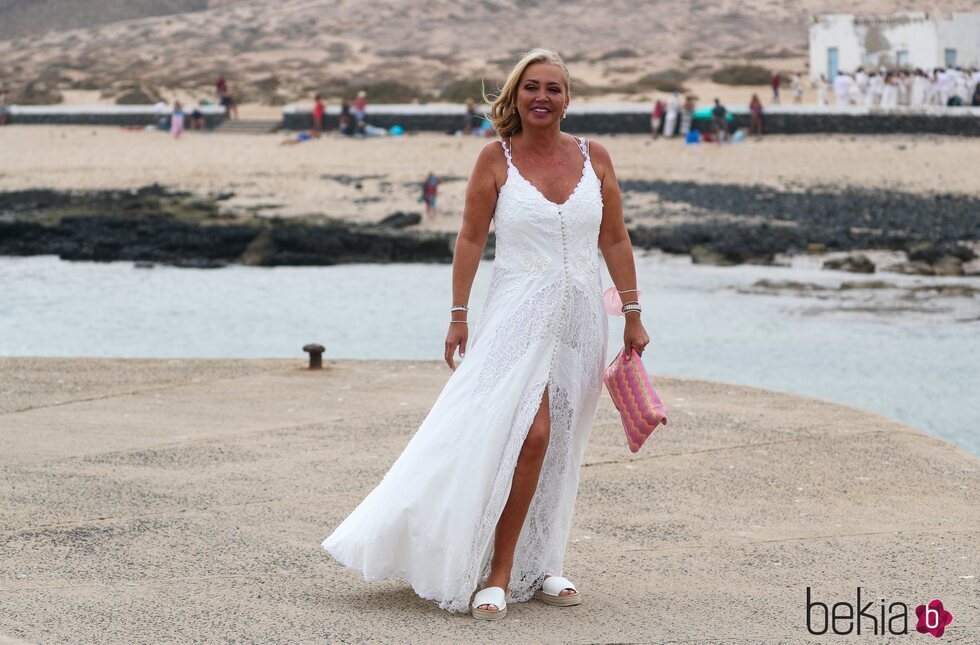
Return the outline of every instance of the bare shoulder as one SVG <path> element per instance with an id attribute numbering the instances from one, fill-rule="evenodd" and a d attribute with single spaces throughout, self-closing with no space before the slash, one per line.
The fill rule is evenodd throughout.
<path id="1" fill-rule="evenodd" d="M 495 139 L 485 144 L 481 150 L 477 160 L 477 165 L 487 165 L 491 166 L 497 163 L 501 163 L 506 164 L 506 161 L 501 141 Z"/>
<path id="2" fill-rule="evenodd" d="M 614 173 L 613 166 L 610 154 L 606 147 L 597 141 L 589 139 L 589 155 L 596 173 L 600 180 L 604 182 L 607 177 L 615 177 Z"/>
<path id="3" fill-rule="evenodd" d="M 591 157 L 598 162 L 606 166 L 611 166 L 611 159 L 610 154 L 607 148 L 599 142 L 593 139 L 589 139 L 589 145 L 590 157 Z"/>
<path id="4" fill-rule="evenodd" d="M 500 140 L 494 140 L 484 145 L 479 154 L 475 164 L 471 178 L 481 179 L 485 181 L 492 177 L 494 182 L 498 188 L 505 181 L 506 175 L 506 160 Z"/>

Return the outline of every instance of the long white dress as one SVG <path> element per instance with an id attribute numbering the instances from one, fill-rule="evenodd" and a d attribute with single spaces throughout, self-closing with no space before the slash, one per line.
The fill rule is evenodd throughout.
<path id="1" fill-rule="evenodd" d="M 472 595 L 489 575 L 495 528 L 509 494 L 518 454 L 548 385 L 551 420 L 550 440 L 536 489 L 515 552 L 508 601 L 527 601 L 548 575 L 561 575 L 578 487 L 580 466 L 595 417 L 605 365 L 608 325 L 603 305 L 598 238 L 602 209 L 600 183 L 589 158 L 587 141 L 578 140 L 584 158 L 581 179 L 563 205 L 552 202 L 518 172 L 505 142 L 501 141 L 508 166 L 507 180 L 500 189 L 494 214 L 496 245 L 489 288 L 477 325 L 471 330 L 465 358 L 458 364 L 425 419 L 380 483 L 321 544 L 340 563 L 362 573 L 365 580 L 397 577 L 409 582 L 417 594 L 450 611 L 468 611 Z"/>

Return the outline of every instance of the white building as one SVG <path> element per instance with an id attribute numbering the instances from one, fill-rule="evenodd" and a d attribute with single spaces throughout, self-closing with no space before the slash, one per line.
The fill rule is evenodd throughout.
<path id="1" fill-rule="evenodd" d="M 810 48 L 810 79 L 817 82 L 822 74 L 830 80 L 841 70 L 851 73 L 861 66 L 867 69 L 880 67 L 933 69 L 939 67 L 980 68 L 980 13 L 905 12 L 888 15 L 825 14 L 814 17 L 809 36 Z"/>

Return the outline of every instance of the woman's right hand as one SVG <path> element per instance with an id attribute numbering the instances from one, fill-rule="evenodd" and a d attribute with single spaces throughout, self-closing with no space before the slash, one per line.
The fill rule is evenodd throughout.
<path id="1" fill-rule="evenodd" d="M 468 325 L 461 323 L 450 323 L 445 343 L 445 359 L 451 370 L 455 371 L 456 367 L 454 357 L 457 347 L 459 348 L 460 358 L 464 357 L 468 335 Z"/>

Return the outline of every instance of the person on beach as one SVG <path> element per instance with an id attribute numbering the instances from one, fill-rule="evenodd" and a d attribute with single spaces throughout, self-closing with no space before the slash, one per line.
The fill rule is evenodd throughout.
<path id="1" fill-rule="evenodd" d="M 780 89 L 782 81 L 781 75 L 778 70 L 773 70 L 770 79 L 770 84 L 772 91 L 772 100 L 774 104 L 780 104 Z"/>
<path id="2" fill-rule="evenodd" d="M 693 95 L 687 95 L 683 104 L 681 113 L 680 130 L 680 135 L 686 139 L 691 129 L 693 121 L 693 115 L 696 107 Z"/>
<path id="3" fill-rule="evenodd" d="M 426 205 L 426 212 L 428 220 L 434 220 L 437 214 L 436 209 L 436 199 L 439 185 L 441 181 L 434 173 L 430 172 L 422 184 L 422 192 L 421 201 L 424 201 Z"/>
<path id="4" fill-rule="evenodd" d="M 225 109 L 225 113 L 229 119 L 233 120 L 238 118 L 237 105 L 234 96 L 230 92 L 226 92 L 221 99 L 221 104 Z"/>
<path id="5" fill-rule="evenodd" d="M 791 83 L 791 89 L 793 96 L 794 104 L 801 104 L 802 102 L 804 90 L 804 86 L 801 74 L 796 73 L 792 76 Z"/>
<path id="6" fill-rule="evenodd" d="M 366 121 L 367 98 L 367 94 L 365 90 L 359 90 L 354 101 L 353 108 L 355 120 L 359 123 Z"/>
<path id="7" fill-rule="evenodd" d="M 325 113 L 324 106 L 320 94 L 314 94 L 314 101 L 311 115 L 313 124 L 312 132 L 314 137 L 320 137 L 323 131 L 324 111 Z"/>
<path id="8" fill-rule="evenodd" d="M 654 139 L 656 139 L 660 136 L 661 126 L 665 111 L 665 106 L 662 100 L 657 99 L 654 104 L 651 116 L 651 132 Z"/>
<path id="9" fill-rule="evenodd" d="M 351 111 L 351 100 L 343 97 L 341 104 L 341 108 L 339 118 L 338 132 L 342 135 L 349 136 L 353 136 L 354 132 L 354 126 Z"/>
<path id="10" fill-rule="evenodd" d="M 184 129 L 184 120 L 185 116 L 180 102 L 175 100 L 170 122 L 170 130 L 172 135 L 175 139 L 179 139 Z"/>
<path id="11" fill-rule="evenodd" d="M 227 91 L 227 82 L 223 74 L 224 73 L 219 73 L 215 83 L 215 93 L 220 105 L 223 98 Z"/>
<path id="12" fill-rule="evenodd" d="M 673 138 L 678 120 L 680 105 L 679 94 L 674 92 L 668 102 L 666 112 L 664 123 L 664 138 Z"/>
<path id="13" fill-rule="evenodd" d="M 825 75 L 821 74 L 820 79 L 816 82 L 817 98 L 817 104 L 820 106 L 828 106 L 828 98 L 830 91 L 830 85 Z"/>
<path id="14" fill-rule="evenodd" d="M 452 300 L 444 357 L 452 373 L 425 419 L 379 484 L 321 544 L 329 554 L 367 579 L 398 577 L 408 582 L 417 594 L 452 612 L 468 611 L 479 619 L 503 619 L 509 603 L 535 598 L 552 605 L 575 605 L 584 601 L 576 586 L 562 573 L 584 453 L 596 413 L 606 361 L 608 324 L 601 292 L 600 254 L 625 304 L 624 355 L 640 356 L 650 340 L 640 319 L 633 251 L 623 217 L 621 196 L 609 154 L 603 145 L 561 131 L 570 96 L 569 73 L 555 52 L 535 48 L 518 62 L 492 103 L 490 116 L 501 139 L 487 144 L 480 153 L 467 185 L 463 219 L 454 247 Z M 469 333 L 467 301 L 493 220 L 497 244 L 489 288 L 476 329 Z"/>
<path id="15" fill-rule="evenodd" d="M 751 124 L 750 131 L 750 135 L 760 137 L 762 136 L 763 107 L 758 95 L 754 93 L 751 98 L 749 106 Z"/>
<path id="16" fill-rule="evenodd" d="M 205 118 L 200 108 L 200 103 L 193 108 L 190 117 L 190 128 L 196 130 L 204 130 L 206 126 Z"/>
<path id="17" fill-rule="evenodd" d="M 6 125 L 8 118 L 9 108 L 8 110 L 7 104 L 6 93 L 0 90 L 0 126 Z"/>
<path id="18" fill-rule="evenodd" d="M 727 109 L 721 104 L 719 98 L 714 98 L 714 106 L 712 110 L 712 128 L 715 139 L 718 143 L 723 143 L 728 139 Z"/>
<path id="19" fill-rule="evenodd" d="M 833 85 L 835 96 L 836 94 L 837 105 L 842 106 L 850 105 L 850 98 L 849 98 L 852 81 L 851 77 L 842 71 L 840 71 L 834 80 Z"/>
<path id="20" fill-rule="evenodd" d="M 475 101 L 471 98 L 466 98 L 466 110 L 463 125 L 463 134 L 468 135 L 472 134 L 476 118 L 476 108 Z"/>

